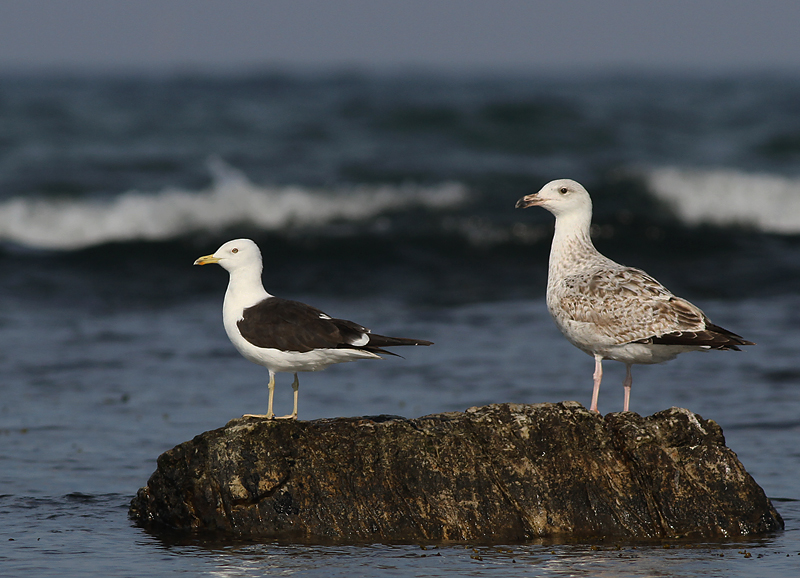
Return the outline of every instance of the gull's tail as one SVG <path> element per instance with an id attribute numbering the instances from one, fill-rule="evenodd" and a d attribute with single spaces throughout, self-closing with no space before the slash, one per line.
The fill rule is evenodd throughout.
<path id="1" fill-rule="evenodd" d="M 399 356 L 391 351 L 383 349 L 384 347 L 403 346 L 428 346 L 434 343 L 426 340 L 416 339 L 385 336 L 369 333 L 369 342 L 361 348 L 372 353 Z"/>

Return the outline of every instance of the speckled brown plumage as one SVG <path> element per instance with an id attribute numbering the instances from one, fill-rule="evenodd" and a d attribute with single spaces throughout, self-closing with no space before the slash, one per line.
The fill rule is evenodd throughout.
<path id="1" fill-rule="evenodd" d="M 595 358 L 594 388 L 591 408 L 596 412 L 603 358 L 626 363 L 624 410 L 628 411 L 631 382 L 631 364 L 659 363 L 673 359 L 682 352 L 713 349 L 738 351 L 742 345 L 754 345 L 739 335 L 712 323 L 698 307 L 672 293 L 644 271 L 618 264 L 598 252 L 590 238 L 592 203 L 588 193 L 578 182 L 564 179 L 548 183 L 537 193 L 523 197 L 517 204 L 518 208 L 541 206 L 556 216 L 556 226 L 550 255 L 547 291 L 547 305 L 556 325 L 571 343 Z"/>

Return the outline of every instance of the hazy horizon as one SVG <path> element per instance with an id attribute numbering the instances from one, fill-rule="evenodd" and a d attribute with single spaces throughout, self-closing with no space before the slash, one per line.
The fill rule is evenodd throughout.
<path id="1" fill-rule="evenodd" d="M 30 1 L 0 3 L 0 72 L 149 72 L 154 73 L 280 71 L 410 71 L 496 73 L 513 72 L 662 72 L 715 73 L 800 71 L 800 36 L 796 31 L 800 16 L 800 3 L 783 0 L 763 3 L 734 0 L 678 1 L 667 3 L 643 3 L 632 0 L 609 0 L 600 4 L 571 0 L 552 2 L 509 0 L 500 4 L 478 0 L 411 0 L 377 3 L 362 0 L 277 0 L 270 2 L 240 0 L 232 4 L 215 0 L 72 0 L 68 2 Z"/>

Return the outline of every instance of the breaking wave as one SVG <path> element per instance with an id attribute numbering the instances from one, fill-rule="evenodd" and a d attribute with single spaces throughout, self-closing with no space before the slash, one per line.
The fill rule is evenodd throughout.
<path id="1" fill-rule="evenodd" d="M 688 225 L 710 224 L 720 226 L 745 226 L 769 233 L 786 234 L 800 234 L 800 177 L 785 177 L 768 174 L 745 173 L 729 169 L 703 170 L 699 169 L 657 168 L 644 173 L 648 189 L 659 199 L 671 206 L 677 216 Z"/>
<path id="2" fill-rule="evenodd" d="M 111 242 L 162 241 L 199 231 L 219 231 L 235 225 L 245 225 L 268 231 L 294 226 L 316 226 L 338 220 L 364 220 L 386 211 L 420 207 L 438 209 L 457 206 L 467 199 L 467 192 L 463 184 L 445 183 L 431 186 L 403 185 L 365 185 L 334 189 L 316 189 L 299 186 L 265 186 L 254 184 L 240 171 L 214 158 L 208 164 L 214 181 L 208 189 L 199 191 L 169 189 L 153 194 L 131 191 L 107 200 L 24 198 L 14 198 L 0 203 L 0 240 L 35 248 L 58 250 L 74 250 Z"/>

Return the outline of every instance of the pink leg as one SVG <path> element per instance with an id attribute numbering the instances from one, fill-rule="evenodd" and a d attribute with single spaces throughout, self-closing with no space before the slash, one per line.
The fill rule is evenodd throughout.
<path id="1" fill-rule="evenodd" d="M 598 405 L 599 391 L 600 385 L 602 378 L 602 357 L 595 355 L 595 370 L 593 375 L 594 383 L 592 399 L 590 410 L 599 413 Z"/>
<path id="2" fill-rule="evenodd" d="M 625 379 L 623 383 L 624 391 L 624 406 L 623 411 L 625 412 L 629 411 L 629 405 L 631 389 L 632 382 L 631 365 L 626 363 L 626 375 Z"/>

